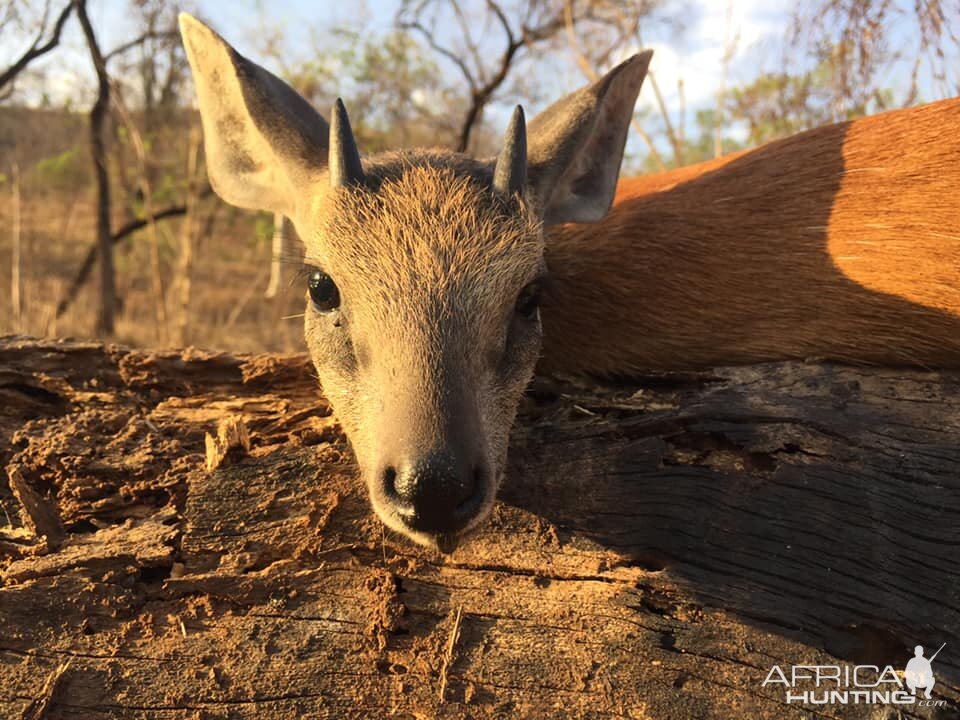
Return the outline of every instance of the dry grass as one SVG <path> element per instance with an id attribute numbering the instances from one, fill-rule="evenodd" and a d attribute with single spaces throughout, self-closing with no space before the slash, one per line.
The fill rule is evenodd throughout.
<path id="1" fill-rule="evenodd" d="M 185 334 L 187 345 L 241 352 L 274 351 L 285 352 L 304 350 L 302 327 L 303 290 L 296 280 L 274 299 L 263 298 L 269 277 L 270 243 L 255 234 L 253 215 L 224 207 L 215 197 L 202 204 L 199 227 L 204 228 L 208 213 L 217 212 L 211 233 L 198 237 L 194 264 L 191 303 Z M 13 315 L 11 287 L 12 235 L 11 193 L 9 187 L 0 186 L 0 289 L 0 334 L 18 332 L 26 335 L 89 338 L 94 337 L 97 311 L 96 272 L 63 317 L 55 318 L 55 307 L 72 279 L 94 237 L 93 197 L 66 198 L 59 195 L 42 196 L 24 191 L 21 212 L 22 252 L 21 287 L 23 315 L 19 325 Z M 142 231 L 115 246 L 116 281 L 120 302 L 114 341 L 137 347 L 156 346 L 165 335 L 157 326 L 152 287 L 150 245 Z M 176 273 L 181 219 L 174 219 L 158 224 L 162 270 L 169 314 L 176 310 Z M 116 216 L 113 224 L 115 228 L 130 217 Z"/>

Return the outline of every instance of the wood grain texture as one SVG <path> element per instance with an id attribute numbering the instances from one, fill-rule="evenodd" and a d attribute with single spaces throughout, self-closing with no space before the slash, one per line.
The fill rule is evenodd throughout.
<path id="1" fill-rule="evenodd" d="M 21 467 L 34 492 L 57 508 L 67 536 L 57 551 L 33 537 L 7 487 L 0 494 L 12 524 L 0 529 L 0 717 L 18 718 L 47 696 L 43 718 L 501 718 L 897 718 L 883 706 L 801 708 L 784 704 L 782 689 L 760 686 L 772 664 L 857 663 L 904 666 L 915 644 L 945 648 L 935 662 L 937 708 L 899 707 L 902 718 L 956 718 L 960 694 L 960 374 L 858 369 L 832 365 L 787 363 L 640 378 L 633 386 L 598 388 L 537 379 L 514 433 L 510 469 L 490 523 L 451 557 L 436 555 L 384 530 L 370 510 L 345 441 L 302 357 L 143 352 L 97 345 L 6 338 L 0 342 L 0 464 Z M 235 415 L 242 417 L 251 437 L 249 455 L 208 474 L 204 466 L 204 435 Z M 458 609 L 463 607 L 455 643 L 447 655 Z M 437 698 L 445 665 L 445 703 Z"/>

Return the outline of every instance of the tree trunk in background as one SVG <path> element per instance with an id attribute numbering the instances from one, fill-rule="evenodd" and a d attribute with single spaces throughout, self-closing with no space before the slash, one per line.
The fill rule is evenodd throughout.
<path id="1" fill-rule="evenodd" d="M 114 104 L 121 121 L 127 130 L 135 152 L 138 168 L 138 186 L 143 199 L 145 215 L 148 219 L 147 228 L 150 241 L 151 271 L 154 309 L 156 326 L 155 338 L 160 345 L 169 341 L 169 333 L 166 309 L 166 295 L 163 288 L 162 265 L 160 254 L 160 242 L 152 199 L 153 193 L 145 144 L 142 135 L 123 102 L 119 89 L 113 96 Z"/>
<path id="2" fill-rule="evenodd" d="M 182 346 L 188 344 L 189 310 L 192 286 L 192 274 L 197 205 L 199 199 L 198 184 L 198 159 L 201 142 L 201 134 L 198 127 L 192 127 L 190 134 L 187 163 L 187 192 L 185 202 L 186 211 L 181 226 L 181 247 L 178 265 L 178 296 L 176 310 L 175 341 Z"/>
<path id="3" fill-rule="evenodd" d="M 275 298 L 285 281 L 285 268 L 291 254 L 293 228 L 290 220 L 278 213 L 274 218 L 274 231 L 272 245 L 271 271 L 265 298 Z"/>
<path id="4" fill-rule="evenodd" d="M 109 108 L 110 87 L 104 59 L 99 47 L 87 13 L 86 0 L 81 0 L 76 6 L 79 20 L 88 45 L 98 80 L 98 95 L 90 114 L 91 153 L 93 158 L 97 188 L 97 240 L 99 255 L 100 281 L 100 309 L 97 325 L 97 331 L 102 337 L 114 334 L 116 297 L 110 225 L 110 187 L 107 166 L 105 135 L 105 124 Z"/>
<path id="5" fill-rule="evenodd" d="M 22 332 L 21 263 L 21 218 L 20 175 L 18 166 L 14 164 L 12 168 L 12 196 L 11 223 L 12 229 L 11 296 L 12 316 L 13 328 L 15 332 Z"/>

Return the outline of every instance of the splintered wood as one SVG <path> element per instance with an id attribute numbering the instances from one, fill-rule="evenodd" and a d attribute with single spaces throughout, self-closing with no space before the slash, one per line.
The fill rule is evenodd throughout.
<path id="1" fill-rule="evenodd" d="M 646 377 L 629 386 L 600 388 L 538 379 L 525 400 L 512 437 L 507 473 L 490 519 L 448 557 L 384 530 L 306 357 L 134 351 L 107 345 L 0 339 L 0 603 L 0 718 L 56 720 L 252 720 L 406 718 L 461 720 L 604 718 L 730 720 L 879 720 L 890 708 L 865 704 L 830 707 L 785 704 L 783 685 L 763 683 L 773 665 L 905 666 L 917 645 L 936 650 L 934 706 L 897 705 L 904 720 L 957 718 L 960 699 L 960 500 L 960 374 L 785 363 Z M 40 540 L 63 532 L 58 546 Z"/>
<path id="2" fill-rule="evenodd" d="M 73 661 L 72 659 L 68 659 L 57 667 L 47 678 L 42 688 L 39 696 L 28 705 L 21 716 L 21 720 L 42 720 L 48 708 L 51 704 L 53 700 L 59 684 Z"/>
<path id="3" fill-rule="evenodd" d="M 206 468 L 209 473 L 226 463 L 238 461 L 250 452 L 250 440 L 247 428 L 242 416 L 232 416 L 221 420 L 218 427 L 216 438 L 207 432 L 205 437 L 206 457 Z"/>
<path id="4" fill-rule="evenodd" d="M 64 538 L 64 529 L 60 520 L 55 501 L 44 497 L 33 489 L 26 480 L 21 466 L 12 463 L 6 469 L 10 491 L 19 503 L 23 511 L 22 515 L 27 526 L 38 539 L 46 543 L 48 549 L 52 550 L 59 546 Z"/>

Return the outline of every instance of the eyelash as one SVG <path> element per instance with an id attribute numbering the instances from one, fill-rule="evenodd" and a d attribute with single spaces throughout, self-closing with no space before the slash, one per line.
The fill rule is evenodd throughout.
<path id="1" fill-rule="evenodd" d="M 306 282 L 311 274 L 321 269 L 318 265 L 312 263 L 308 260 L 304 260 L 297 268 L 291 284 L 299 285 Z"/>

